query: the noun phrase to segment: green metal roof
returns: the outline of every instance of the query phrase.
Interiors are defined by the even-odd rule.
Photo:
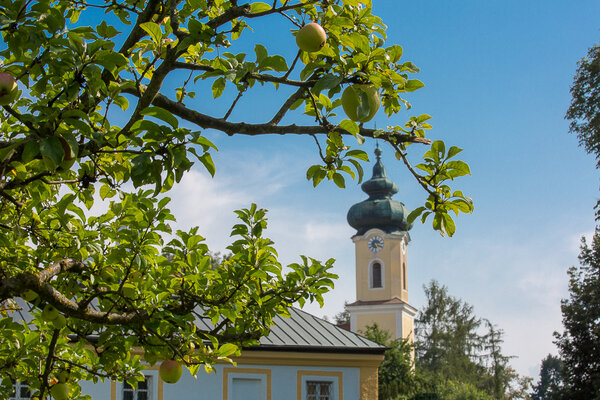
[[[398,186],[386,176],[386,172],[381,159],[381,150],[378,146],[375,150],[377,160],[373,168],[373,174],[371,178],[363,183],[361,187],[363,191],[369,195],[369,199],[353,205],[348,212],[347,216],[347,220],[350,225],[357,230],[357,235],[362,235],[372,228],[377,228],[382,230],[387,233],[395,233],[406,232],[411,229],[412,225],[408,225],[407,218],[409,211],[403,203],[396,201],[391,198],[394,194],[398,192]]]
[[[363,337],[355,333],[337,326],[297,308],[289,308],[291,316],[287,318],[279,316],[274,317],[274,324],[269,334],[260,339],[260,345],[249,347],[255,350],[308,351],[347,353],[365,353],[382,354],[388,348]]]

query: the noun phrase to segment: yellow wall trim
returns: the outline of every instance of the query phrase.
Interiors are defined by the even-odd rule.
[[[262,374],[266,375],[266,400],[271,400],[271,369],[253,368],[247,368],[227,367],[223,369],[223,400],[228,400],[228,375],[231,373],[236,374]]]
[[[272,365],[307,366],[347,367],[352,367],[371,366],[378,367],[384,358],[384,354],[344,354],[289,352],[267,351],[259,351],[243,350],[241,356],[234,359],[235,363],[242,364]]]
[[[343,400],[343,373],[338,371],[329,371],[307,370],[297,370],[297,400],[302,400],[302,391],[303,387],[302,380],[303,376],[313,376],[336,377],[337,379],[338,388],[337,390],[338,396],[337,400]]]

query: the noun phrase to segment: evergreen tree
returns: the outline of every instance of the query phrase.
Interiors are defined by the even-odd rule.
[[[504,356],[501,348],[504,332],[489,321],[475,316],[472,306],[460,299],[450,296],[446,287],[434,280],[424,288],[427,300],[425,307],[419,312],[416,324],[416,354],[417,376],[423,379],[422,385],[445,399],[493,398],[498,399],[518,399],[527,398],[530,385],[530,378],[519,376],[509,365],[510,356]]]
[[[446,287],[434,280],[424,288],[427,300],[425,307],[419,312],[416,323],[416,344],[417,366],[421,369],[448,379],[466,382],[480,381],[475,377],[481,374],[482,370],[475,361],[482,345],[480,337],[477,332],[481,324],[481,319],[474,315],[472,306],[461,300],[449,295]]]
[[[498,328],[488,320],[484,318],[484,324],[487,330],[487,334],[481,338],[484,343],[484,353],[482,357],[487,363],[489,378],[488,391],[496,398],[501,398],[507,390],[513,377],[514,373],[509,367],[509,361],[511,357],[503,355],[501,351],[501,346],[504,341],[503,339],[504,331]]]
[[[548,354],[547,357],[542,360],[540,371],[540,377],[538,383],[535,385],[531,394],[532,400],[556,400],[560,399],[561,392],[563,384],[562,376],[563,370],[563,365],[562,360],[558,357]]]
[[[584,238],[582,238],[581,252],[579,256],[580,266],[573,266],[568,270],[569,280],[569,298],[562,301],[561,308],[563,317],[564,333],[555,333],[556,343],[559,349],[560,357],[564,363],[565,399],[576,400],[600,399],[600,229],[597,227],[590,247]]]

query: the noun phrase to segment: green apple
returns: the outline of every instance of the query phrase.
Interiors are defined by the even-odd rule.
[[[69,386],[65,383],[58,383],[51,387],[50,392],[54,400],[67,400],[69,397]]]
[[[177,382],[180,378],[182,374],[182,366],[178,361],[174,360],[166,360],[161,363],[159,370],[159,374],[161,378],[164,382],[172,384]]]
[[[0,72],[0,105],[8,105],[12,103],[15,99],[18,93],[18,87],[17,83],[15,79],[11,74],[4,72]]]
[[[306,25],[299,30],[296,35],[296,42],[299,48],[304,51],[309,52],[317,52],[325,45],[326,41],[326,34],[323,28],[318,24],[313,22]]]
[[[45,321],[50,322],[54,320],[59,317],[59,312],[56,308],[49,304],[48,304],[43,308],[42,313],[42,317]]]
[[[371,120],[377,112],[380,106],[380,98],[376,88],[372,85],[356,84],[346,88],[342,95],[342,107],[349,119],[358,122],[366,122]]]
[[[62,315],[59,314],[55,319],[51,321],[54,328],[59,330],[65,327],[66,325],[66,318]]]
[[[57,380],[61,383],[67,383],[70,377],[70,372],[66,370],[61,370],[56,376]]]

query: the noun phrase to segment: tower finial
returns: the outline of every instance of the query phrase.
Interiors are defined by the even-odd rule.
[[[380,160],[382,152],[382,151],[379,146],[379,142],[377,140],[376,145],[375,154],[377,158],[377,160]]]

